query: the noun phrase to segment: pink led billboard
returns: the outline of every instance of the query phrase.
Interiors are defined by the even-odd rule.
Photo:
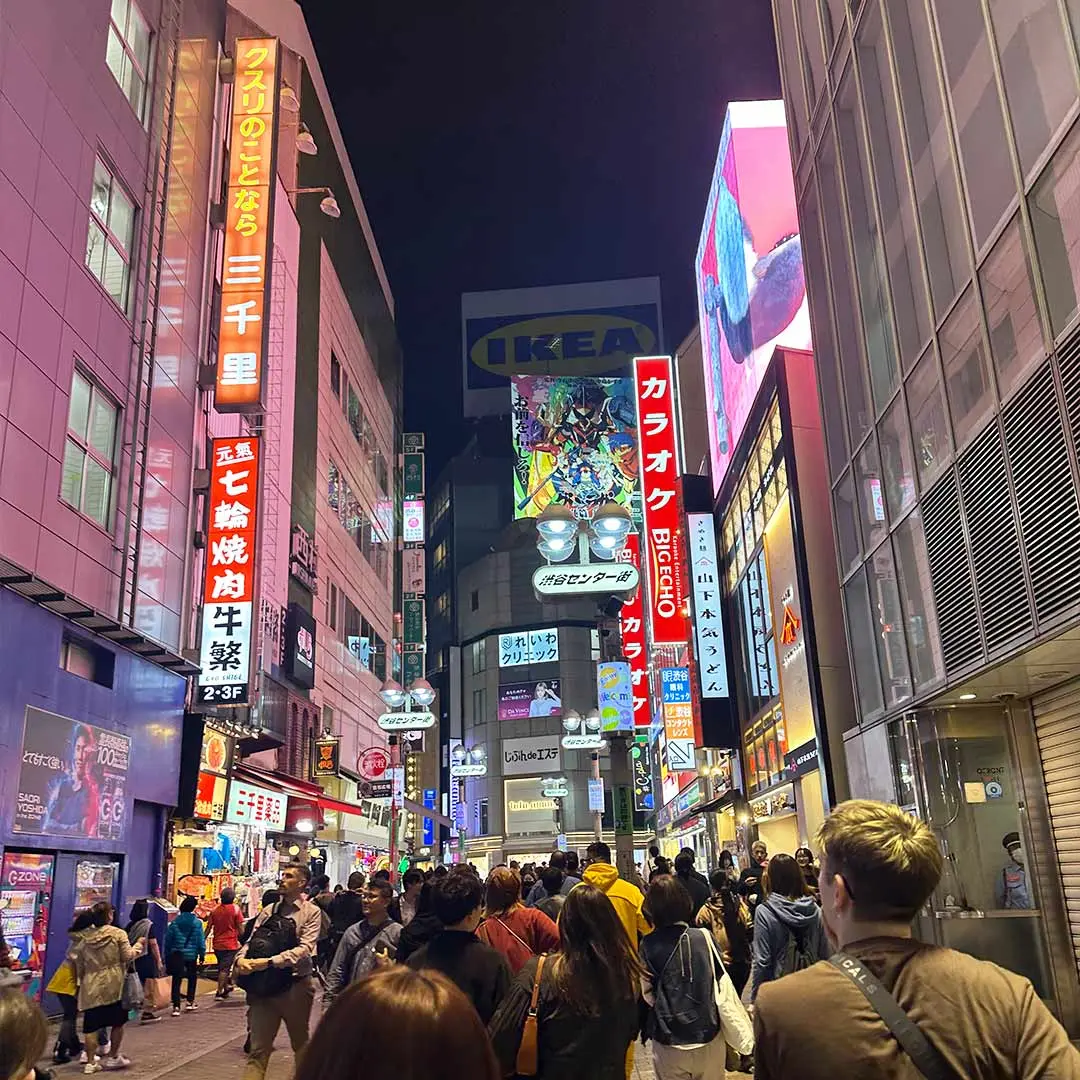
[[[782,101],[731,102],[727,113],[695,262],[708,412],[713,482],[719,490],[775,345],[809,350],[811,336],[793,178]]]

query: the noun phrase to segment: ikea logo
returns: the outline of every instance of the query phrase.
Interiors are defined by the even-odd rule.
[[[473,343],[469,355],[472,363],[491,373],[505,376],[539,374],[601,374],[630,363],[635,356],[651,354],[658,346],[657,336],[649,326],[629,318],[603,313],[540,316],[503,326],[491,331]]]

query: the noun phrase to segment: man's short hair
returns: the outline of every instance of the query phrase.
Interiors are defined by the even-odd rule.
[[[381,878],[375,877],[368,882],[367,888],[378,893],[384,899],[388,901],[392,900],[394,896],[394,889],[390,882]]]
[[[388,882],[390,881],[390,872],[386,869],[380,869],[374,873],[372,880],[384,880]]]
[[[424,872],[414,867],[405,872],[402,879],[403,886],[407,888],[415,884],[422,883],[424,879]]]
[[[351,891],[358,891],[363,888],[366,879],[364,873],[360,871],[353,871],[349,876],[347,883],[347,888]]]
[[[287,862],[281,871],[292,869],[297,872],[302,878],[306,885],[311,879],[311,871],[308,864],[301,862]]]
[[[551,853],[548,863],[549,868],[557,868],[565,871],[567,864],[567,856],[565,852],[561,851],[556,851]]]
[[[577,851],[570,850],[565,853],[566,857],[566,868],[569,873],[575,874],[579,866],[579,857]]]
[[[687,889],[678,879],[665,875],[660,875],[653,879],[648,888],[644,905],[645,914],[654,927],[665,928],[681,923],[692,923],[694,914],[694,907],[692,899]]]
[[[937,840],[928,825],[894,805],[870,800],[849,800],[838,805],[820,828],[818,836],[821,853],[823,887],[835,875],[840,875],[846,882],[856,916],[865,920],[913,920],[938,884],[944,863]]]
[[[674,859],[674,868],[677,875],[685,877],[692,874],[694,867],[694,858],[684,850]]]
[[[541,871],[540,877],[540,881],[545,891],[549,897],[560,894],[565,878],[564,870],[558,866],[550,866]]]
[[[594,841],[588,846],[586,854],[588,859],[592,861],[607,863],[611,863],[611,854],[609,846],[605,843],[601,841]]]
[[[432,887],[432,907],[435,915],[445,927],[458,924],[474,912],[483,904],[485,892],[483,883],[471,873],[450,873],[436,881]]]
[[[687,856],[692,864],[694,863],[696,858],[694,850],[689,847],[683,847],[678,854]]]

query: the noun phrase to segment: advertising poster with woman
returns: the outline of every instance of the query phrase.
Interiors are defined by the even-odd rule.
[[[122,840],[125,823],[125,788],[130,756],[130,738],[29,706],[26,710],[17,804],[11,828],[17,833],[110,840]]]

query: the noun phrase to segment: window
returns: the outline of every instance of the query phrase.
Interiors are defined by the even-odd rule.
[[[946,322],[941,332],[940,342],[947,397],[951,412],[956,445],[961,447],[987,416],[993,406],[993,394],[974,293],[970,288]]]
[[[471,650],[471,666],[472,674],[477,674],[485,670],[486,666],[486,638],[472,643]]]
[[[448,554],[448,546],[447,541],[443,540],[437,545],[433,554],[433,568],[436,573],[440,572],[446,565]]]
[[[61,484],[61,498],[107,530],[109,524],[112,502],[115,442],[118,414],[116,406],[77,369],[73,373]]]
[[[939,316],[947,309],[971,274],[967,255],[965,219],[960,200],[952,143],[948,130],[929,20],[924,0],[899,0],[885,4],[885,10],[890,22],[906,139],[912,168],[918,217],[921,226],[933,305]]]
[[[61,642],[60,665],[61,669],[78,677],[111,689],[114,683],[115,655],[108,649],[86,641],[77,640],[65,634]]]
[[[856,463],[856,475],[862,532],[868,547],[873,547],[883,539],[887,530],[887,519],[879,456],[875,440],[871,437],[857,456]]]
[[[1006,147],[1005,121],[994,77],[990,46],[980,0],[935,0],[944,65],[956,116],[957,135],[963,172],[966,177],[976,248],[980,247],[994,230],[1016,193],[1015,181]],[[1015,8],[1018,0],[1009,0]]]
[[[855,497],[853,473],[849,470],[841,479],[834,492],[834,509],[842,577],[846,577],[860,562],[861,554],[861,543]]]
[[[341,395],[341,365],[335,354],[331,351],[330,364],[330,382],[332,392],[336,398],[340,399]]]
[[[1007,100],[1023,173],[1027,174],[1049,144],[1077,96],[1077,84],[1057,0],[991,0],[990,7]]]
[[[599,661],[601,657],[600,642],[600,632],[596,627],[590,630],[590,660],[594,663]]]
[[[129,299],[130,267],[134,237],[135,215],[134,204],[104,162],[99,157],[96,161],[90,203],[91,214],[89,222],[85,264],[113,299],[127,313]]]
[[[474,612],[478,611],[480,606],[480,597],[479,590],[472,590],[470,599],[471,609]]]
[[[864,98],[886,255],[901,356],[905,370],[918,358],[930,335],[929,309],[920,267],[919,244],[909,191],[904,150],[899,128],[899,115],[890,75],[879,4],[875,4],[864,19],[859,38],[860,80]]]
[[[907,399],[917,472],[921,486],[926,490],[951,458],[951,449],[935,349],[931,346],[919,361],[907,382]]]
[[[896,566],[910,658],[911,672],[916,690],[921,691],[939,680],[945,672],[935,614],[929,566],[921,518],[917,510],[898,526],[893,537]]]
[[[476,800],[476,824],[478,836],[486,836],[489,831],[489,802],[487,797]]]
[[[441,617],[445,618],[449,616],[450,602],[450,597],[448,592],[444,592],[438,596],[436,603],[436,614]]]
[[[347,395],[347,421],[357,443],[363,443],[364,414],[359,397],[354,389],[350,384]]]
[[[844,203],[839,184],[835,138],[830,130],[826,133],[818,158],[818,171],[821,199],[821,210],[830,274],[832,281],[840,376],[846,397],[848,426],[852,446],[858,445],[869,429],[870,417],[857,321],[859,308],[855,295],[847,244]]]
[[[905,643],[904,625],[891,547],[887,541],[872,555],[867,567],[869,578],[872,611],[877,621],[875,638],[877,645],[880,670],[884,686],[886,707],[892,707],[912,696],[911,679]]]
[[[849,69],[842,82],[837,102],[836,123],[846,187],[857,282],[862,303],[863,338],[866,344],[873,404],[875,412],[884,407],[896,386],[897,365],[892,338],[892,323],[883,271],[884,259],[868,176],[865,147],[861,130],[861,112],[852,73]]]
[[[897,519],[911,506],[915,498],[915,487],[914,466],[907,424],[902,400],[898,397],[885,415],[879,427],[879,439],[887,508],[893,519]]]
[[[882,690],[878,674],[875,629],[871,614],[864,568],[860,569],[843,588],[847,617],[847,626],[859,706],[860,716],[864,720],[883,710]]]
[[[1003,397],[1019,384],[1028,371],[1045,356],[1040,320],[1033,295],[1033,278],[1027,245],[1024,241],[1020,218],[1016,216],[996,244],[979,272],[989,329],[991,355],[997,372],[1000,392]]]
[[[472,722],[474,726],[480,725],[487,722],[486,711],[486,688],[479,688],[473,690],[472,703]]]
[[[337,630],[338,618],[338,610],[339,600],[337,587],[334,583],[329,583],[327,596],[328,614],[327,620],[331,630]]]
[[[1037,182],[1029,198],[1035,245],[1045,286],[1052,331],[1055,336],[1065,329],[1078,310],[1077,290],[1080,286],[1080,124],[1072,129]]]
[[[439,522],[449,510],[450,506],[450,491],[448,486],[444,486],[440,490],[435,499],[431,512],[431,525],[433,526]]]
[[[796,149],[801,146],[805,138],[807,122],[807,109],[806,94],[802,79],[798,34],[795,22],[794,0],[784,0],[775,6],[781,61],[781,69],[785,72],[784,89],[787,116]]]
[[[143,121],[150,53],[150,28],[137,7],[131,0],[112,0],[106,58],[107,65],[123,91],[139,119]]]

